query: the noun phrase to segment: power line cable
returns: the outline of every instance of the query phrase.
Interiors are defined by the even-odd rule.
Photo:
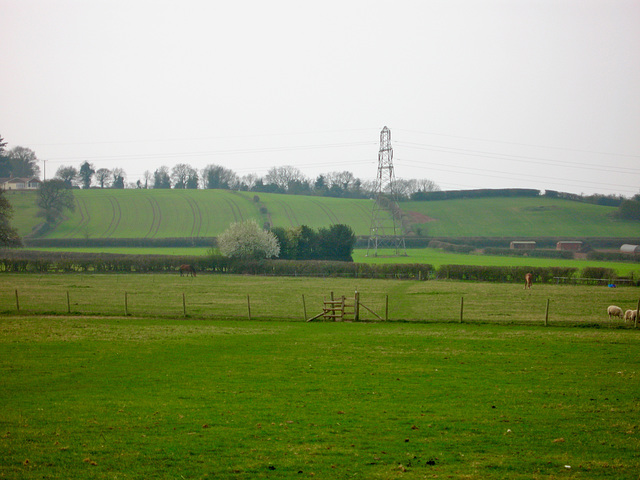
[[[604,168],[579,162],[574,162],[563,160],[554,160],[535,157],[499,153],[440,146],[436,145],[418,144],[406,142],[396,142],[396,145],[409,147],[408,148],[445,153],[494,159],[506,161],[511,161],[525,163],[535,163],[545,165],[575,167],[579,167],[585,169],[626,174],[630,174],[640,173],[640,169],[626,167]]]
[[[486,142],[520,146],[551,149],[554,150],[570,151],[574,152],[594,154],[612,156],[616,156],[634,158],[640,158],[640,155],[636,154],[628,154],[605,152],[571,148],[566,147],[550,146],[513,142],[478,138],[444,134],[440,134],[431,132],[423,132],[412,130],[395,129],[394,131],[436,136],[469,140]]]

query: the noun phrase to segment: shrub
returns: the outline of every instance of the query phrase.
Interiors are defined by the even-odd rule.
[[[245,259],[278,257],[280,249],[277,239],[271,232],[261,229],[253,219],[247,221],[234,223],[224,232],[218,238],[218,247],[223,255],[228,257]]]

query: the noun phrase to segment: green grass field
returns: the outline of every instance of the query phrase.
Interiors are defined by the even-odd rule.
[[[343,478],[392,479],[454,478],[479,479],[637,478],[640,467],[640,426],[637,413],[640,400],[638,385],[640,333],[634,330],[474,324],[346,323],[308,323],[285,321],[227,321],[194,319],[0,315],[0,403],[0,479],[131,479],[200,478],[242,479]],[[433,283],[391,282],[390,287],[430,288]],[[79,285],[94,281],[81,275],[56,276]],[[591,297],[581,287],[563,287],[584,300]],[[34,286],[44,286],[52,277],[31,279]],[[459,284],[456,297],[472,287]],[[522,290],[506,294],[522,297]]]

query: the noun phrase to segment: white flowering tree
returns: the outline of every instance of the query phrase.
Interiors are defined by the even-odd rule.
[[[277,239],[274,234],[259,227],[255,220],[249,220],[242,222],[238,222],[231,224],[229,228],[219,236],[217,240],[219,249],[223,256],[245,259],[253,259],[277,257],[280,252],[280,246]]]

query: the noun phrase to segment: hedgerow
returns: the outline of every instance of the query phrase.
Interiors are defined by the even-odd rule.
[[[618,279],[613,269],[588,267],[581,270],[571,267],[484,266],[464,265],[443,265],[437,268],[430,264],[373,264],[333,261],[299,260],[248,260],[232,259],[218,255],[203,256],[128,255],[122,254],[68,253],[4,249],[0,251],[0,272],[64,273],[71,272],[112,273],[177,273],[181,264],[190,264],[199,272],[227,274],[278,276],[367,278],[424,280],[433,279],[517,283],[522,282],[526,273],[533,273],[535,283],[554,283],[578,280],[600,284],[604,281],[614,281]]]

